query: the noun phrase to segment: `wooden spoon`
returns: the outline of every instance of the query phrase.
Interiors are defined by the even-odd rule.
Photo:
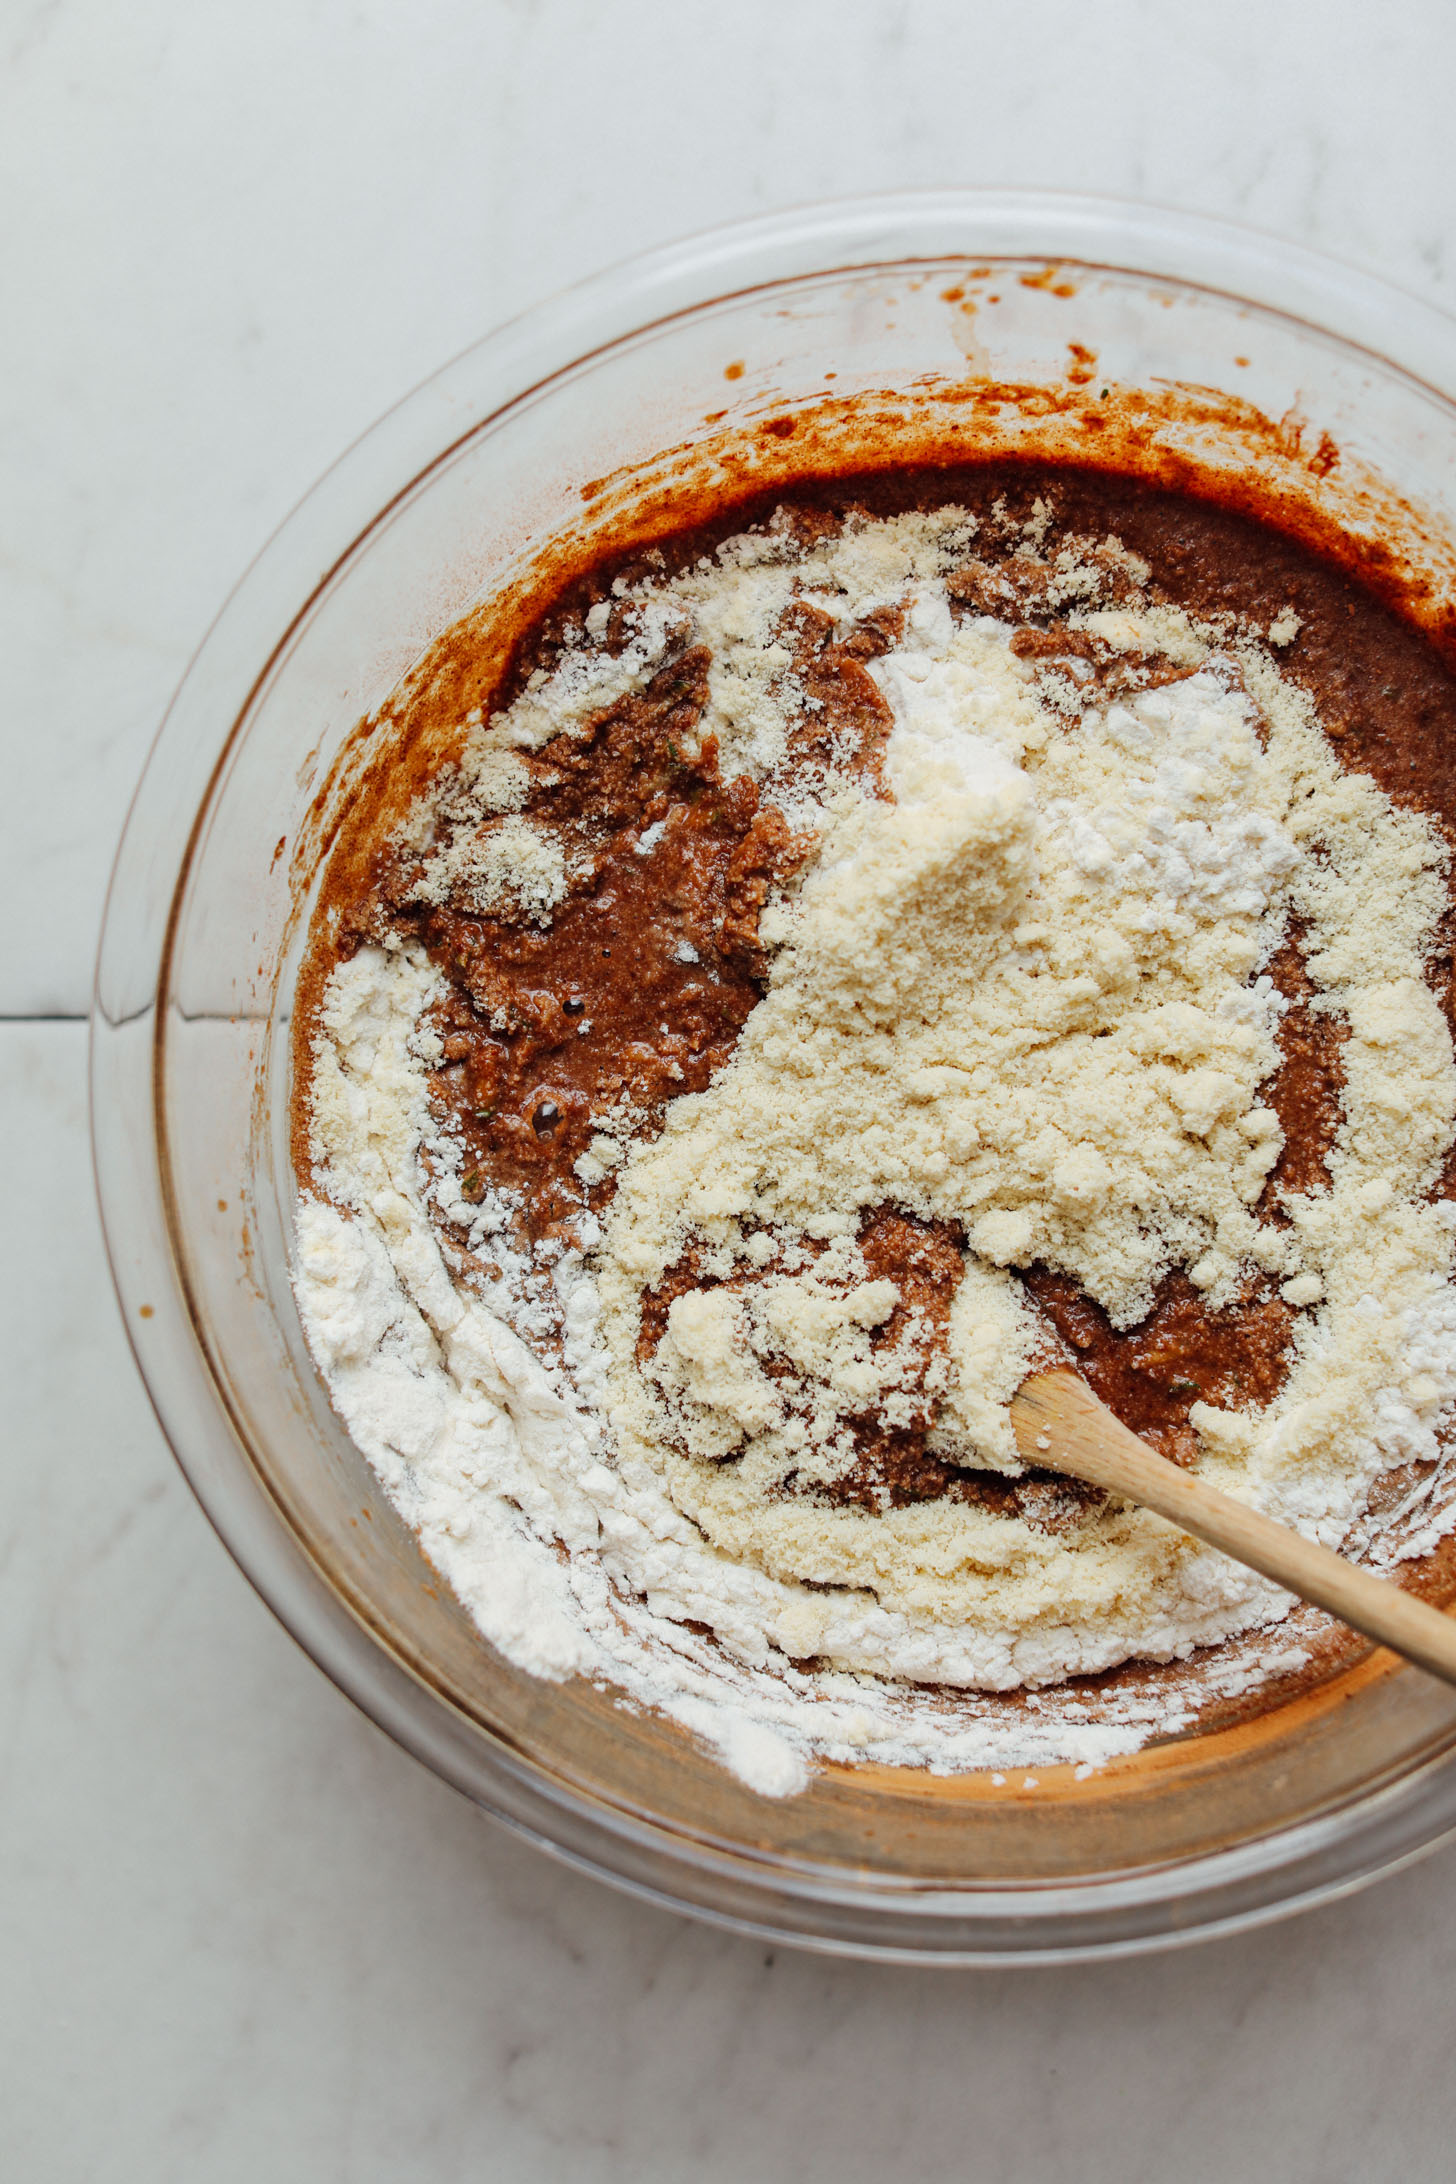
[[[1158,1454],[1122,1424],[1078,1376],[1062,1368],[1028,1377],[1013,1399],[1009,1412],[1019,1452],[1027,1462],[1069,1474],[1123,1498],[1143,1505],[1451,1684],[1456,1684],[1456,1625],[1437,1609],[1210,1486]]]

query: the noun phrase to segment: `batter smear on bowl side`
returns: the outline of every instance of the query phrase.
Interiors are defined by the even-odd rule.
[[[1006,1406],[1028,1370],[1065,1358],[1155,1447],[1329,1545],[1416,1576],[1456,1518],[1444,1436],[1456,1397],[1448,816],[1456,811],[1456,687],[1429,645],[1373,599],[1277,534],[1193,500],[1109,479],[1005,466],[886,489],[846,481],[600,570],[557,602],[389,838],[352,851],[316,916],[297,1063],[297,1294],[311,1347],[346,1428],[488,1639],[540,1676],[581,1675],[674,1716],[766,1794],[793,1792],[816,1756],[956,1769],[1101,1760],[1287,1682],[1344,1642],[1336,1626],[1152,1516],[1017,1462]]]

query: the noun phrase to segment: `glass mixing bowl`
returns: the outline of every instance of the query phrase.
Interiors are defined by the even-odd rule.
[[[322,851],[370,740],[359,728],[448,626],[481,599],[528,600],[544,558],[661,518],[681,490],[770,486],[805,457],[841,464],[865,443],[1088,455],[1104,381],[1140,416],[1140,461],[1257,480],[1264,498],[1393,551],[1434,619],[1454,591],[1456,326],[1399,293],[1251,233],[1128,205],[1035,195],[946,193],[832,205],[731,228],[642,258],[550,301],[467,352],[387,416],[325,477],[251,568],[206,639],[162,727],[125,828],[108,902],[93,1008],[93,1139],[107,1241],[130,1336],[166,1435],[203,1506],[244,1571],[311,1656],[383,1729],[483,1808],[574,1863],[656,1899],[766,1935],[864,1955],[947,1962],[1047,1961],[1133,1950],[1241,1925],[1328,1897],[1416,1855],[1456,1827],[1456,1693],[1379,1653],[1257,1720],[1161,1744],[1090,1775],[933,1778],[910,1770],[822,1768],[799,1798],[759,1799],[666,1721],[626,1710],[587,1684],[538,1683],[495,1654],[430,1569],[333,1415],[304,1346],[289,1284],[288,1036],[293,979]]]

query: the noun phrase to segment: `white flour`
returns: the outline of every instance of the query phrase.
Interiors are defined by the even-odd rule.
[[[1098,1762],[1289,1665],[1286,1595],[1140,1511],[1111,1509],[1057,1533],[953,1499],[871,1510],[783,1492],[785,1479],[833,1481],[854,1456],[847,1422],[873,1404],[893,1422],[924,1355],[870,1340],[898,1302],[855,1243],[862,1212],[887,1201],[970,1237],[939,1397],[938,1445],[954,1462],[1017,1471],[1005,1413],[1037,1333],[1014,1267],[1057,1265],[1127,1326],[1177,1266],[1219,1307],[1253,1266],[1299,1310],[1290,1378],[1263,1412],[1194,1407],[1205,1475],[1334,1545],[1352,1532],[1380,1470],[1434,1459],[1456,1395],[1451,1207],[1427,1199],[1451,1134],[1456,1071],[1422,958],[1445,894],[1432,828],[1337,766],[1306,703],[1263,650],[1162,614],[1105,613],[1074,566],[1063,580],[1101,642],[1162,654],[1184,677],[1099,711],[1031,674],[993,621],[953,622],[943,582],[968,529],[945,515],[864,524],[802,556],[758,537],[637,598],[637,634],[614,659],[583,646],[470,741],[464,772],[479,814],[521,808],[519,760],[640,682],[685,639],[712,646],[710,716],[726,772],[750,771],[820,846],[799,887],[763,913],[772,977],[731,1061],[703,1094],[674,1101],[655,1140],[599,1135],[579,1173],[618,1176],[603,1227],[583,1213],[576,1248],[542,1264],[511,1250],[509,1202],[462,1193],[459,1146],[431,1113],[423,1016],[441,981],[421,949],[399,941],[361,950],[332,977],[314,1064],[314,1152],[326,1194],[298,1207],[296,1291],[313,1351],[351,1435],[489,1640],[536,1675],[590,1675],[676,1718],[765,1795],[793,1792],[814,1755],[950,1768]],[[777,772],[804,702],[775,631],[797,585],[841,620],[904,604],[905,638],[874,670],[896,718],[885,761],[894,803],[874,802],[831,765],[811,781]],[[1255,1210],[1281,1138],[1259,1091],[1275,1065],[1280,997],[1260,971],[1294,913],[1323,1002],[1349,1020],[1343,1119],[1326,1192],[1291,1200],[1282,1226]],[[474,886],[546,919],[565,882],[524,820],[436,851],[429,884]],[[1179,1696],[1078,1698],[1061,1681],[1133,1658],[1172,1661],[1246,1631]],[[704,1267],[645,1366],[635,1358],[641,1298],[692,1243]],[[499,1274],[452,1279],[436,1235],[441,1217]],[[1404,1552],[1425,1551],[1444,1527],[1440,1495],[1405,1512]]]

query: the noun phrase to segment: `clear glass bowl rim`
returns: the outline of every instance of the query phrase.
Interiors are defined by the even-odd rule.
[[[700,306],[801,276],[913,260],[1014,258],[1113,268],[1219,292],[1364,350],[1449,404],[1456,392],[1456,321],[1382,280],[1246,227],[1134,202],[1039,191],[943,190],[839,200],[731,224],[643,254],[550,297],[464,351],[384,415],[322,477],[248,568],[203,640],[160,727],[126,821],[107,898],[93,996],[91,1066],[93,1155],[107,1249],[129,1339],[164,1433],[189,1484],[234,1560],[299,1644],[362,1711],[435,1772],[541,1848],[641,1896],[750,1933],[836,1953],[938,1964],[1054,1963],[1131,1953],[1238,1930],[1347,1893],[1456,1834],[1456,1755],[1436,1757],[1358,1801],[1301,1826],[1165,1869],[1071,1882],[926,1889],[831,1871],[793,1875],[682,1838],[575,1795],[462,1721],[367,1632],[285,1528],[232,1429],[175,1279],[167,1188],[155,1125],[151,1038],[135,1036],[158,1013],[169,916],[132,884],[143,863],[185,872],[191,833],[176,826],[175,776],[197,777],[199,811],[253,692],[318,593],[363,536],[436,463],[515,402],[605,347]],[[205,685],[233,726],[201,764],[187,722],[189,700]],[[137,961],[155,966],[149,995],[134,992]]]

